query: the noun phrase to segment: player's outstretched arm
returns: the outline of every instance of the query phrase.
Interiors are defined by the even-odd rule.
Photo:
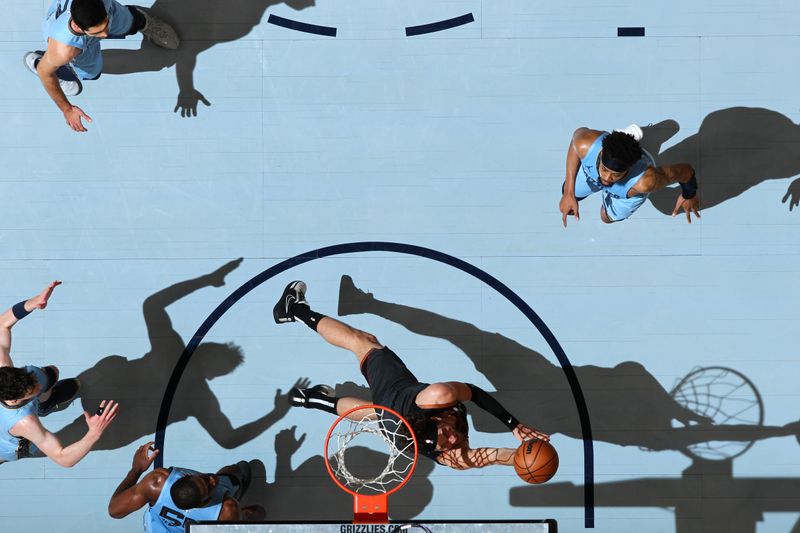
[[[91,118],[80,108],[71,104],[62,90],[56,73],[58,69],[68,64],[80,54],[82,50],[59,42],[49,38],[47,49],[36,69],[45,90],[63,114],[68,126],[75,131],[80,132],[87,131],[80,119],[84,118],[90,122]]]
[[[61,466],[72,467],[85,457],[115,417],[118,411],[118,404],[112,401],[104,401],[100,403],[104,409],[102,413],[91,416],[84,411],[85,418],[89,428],[84,437],[71,445],[64,447],[56,436],[43,427],[38,417],[31,415],[26,416],[14,425],[9,432],[13,435],[25,438],[35,445],[48,457]]]
[[[510,430],[518,440],[523,441],[534,438],[538,439],[549,440],[549,436],[535,429],[523,425],[517,418],[512,415],[492,396],[476,385],[459,382],[434,383],[421,391],[417,398],[417,402],[420,407],[427,408],[447,407],[457,402],[471,401],[481,408],[494,416]],[[428,403],[422,405],[419,398]]]
[[[700,219],[700,200],[698,194],[698,185],[694,169],[691,165],[683,163],[681,164],[667,165],[648,169],[640,181],[632,188],[632,192],[647,193],[662,189],[674,183],[678,183],[682,192],[678,197],[672,214],[673,218],[682,210],[686,213],[687,222],[691,223],[691,213]]]
[[[513,461],[515,450],[510,448],[488,448],[487,447],[472,449],[455,449],[446,451],[441,453],[437,460],[441,464],[459,470],[464,470],[474,468],[481,468],[492,465],[504,465],[509,466],[513,465]]]
[[[52,293],[55,287],[62,283],[59,281],[53,281],[39,294],[27,300],[21,301],[5,311],[0,316],[0,367],[9,366],[14,366],[10,357],[11,337],[11,328],[20,320],[36,309],[45,309]]]
[[[116,490],[109,501],[108,510],[110,516],[114,518],[122,518],[148,504],[155,504],[164,482],[169,474],[165,469],[157,469],[150,473],[138,482],[139,477],[150,467],[158,454],[159,450],[152,449],[155,443],[151,441],[139,447],[134,455],[131,469]]]

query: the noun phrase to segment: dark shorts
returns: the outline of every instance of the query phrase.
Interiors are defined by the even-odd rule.
[[[405,416],[417,409],[415,401],[418,393],[428,386],[427,382],[422,384],[411,372],[397,355],[387,347],[380,349],[373,349],[362,361],[361,370],[367,381],[371,390],[373,403],[390,408]]]
[[[40,394],[49,391],[56,384],[57,380],[57,375],[54,367],[50,366],[42,367],[42,370],[47,378],[48,383],[42,383],[42,388]]]

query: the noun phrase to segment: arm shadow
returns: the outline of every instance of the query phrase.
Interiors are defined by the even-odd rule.
[[[199,103],[210,106],[209,100],[195,87],[193,74],[199,54],[218,44],[238,40],[249,34],[261,21],[267,8],[283,3],[296,10],[301,10],[315,5],[315,0],[157,0],[148,11],[173,26],[181,39],[181,44],[177,50],[164,50],[144,39],[138,50],[116,49],[104,50],[104,74],[127,74],[139,72],[152,72],[175,66],[179,93],[174,111],[185,117],[196,116]],[[225,72],[220,72],[220,76],[225,77]]]
[[[679,163],[688,163],[694,166],[697,174],[702,208],[707,209],[736,197],[767,180],[789,178],[800,174],[800,126],[781,113],[763,108],[734,107],[715,111],[706,116],[697,133],[662,151],[661,146],[669,137],[672,129],[677,133],[677,124],[673,119],[643,128],[645,135],[641,145],[656,158],[657,165],[665,165]],[[657,191],[650,195],[650,200],[655,208],[665,214],[671,214],[678,191],[672,188]]]
[[[113,399],[119,402],[120,410],[115,420],[106,431],[94,449],[118,449],[153,434],[162,399],[172,372],[185,347],[183,340],[173,327],[167,307],[201,288],[224,286],[225,277],[241,263],[240,259],[228,263],[211,273],[175,284],[148,297],[143,304],[143,313],[151,346],[150,351],[141,358],[129,359],[120,355],[110,355],[79,374],[81,385],[80,399],[84,410],[92,414],[102,400]],[[199,345],[184,373],[174,399],[169,420],[169,424],[195,417],[206,430],[214,441],[226,448],[233,448],[256,437],[286,414],[289,406],[279,389],[276,393],[274,408],[252,421],[237,428],[233,427],[227,415],[221,411],[219,402],[208,383],[211,379],[229,374],[241,365],[244,359],[241,348],[233,343],[205,342]],[[56,433],[63,443],[71,443],[80,439],[86,432],[86,425],[82,415]]]

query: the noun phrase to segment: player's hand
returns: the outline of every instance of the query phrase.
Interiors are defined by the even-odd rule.
[[[512,432],[515,437],[521,442],[533,439],[538,439],[546,441],[550,441],[550,436],[535,429],[526,426],[520,423]]]
[[[672,213],[672,217],[676,216],[681,209],[685,211],[688,223],[691,223],[691,213],[694,213],[697,218],[700,218],[699,208],[700,206],[700,200],[698,195],[690,199],[683,198],[682,194],[679,194],[675,207]]]
[[[296,452],[302,445],[306,437],[305,432],[299,439],[295,437],[296,426],[293,426],[289,429],[284,429],[277,434],[275,438],[275,447],[276,455],[286,455],[290,456]]]
[[[564,227],[567,227],[567,216],[575,216],[576,220],[580,220],[579,213],[579,207],[578,202],[574,194],[564,194],[560,202],[559,208],[562,214],[562,220]]]
[[[82,118],[85,118],[88,122],[92,122],[92,119],[80,108],[76,106],[71,106],[68,110],[64,112],[65,119],[70,128],[77,132],[83,132],[88,131],[84,126],[82,122]]]
[[[49,299],[55,287],[56,287],[62,283],[61,281],[53,281],[38,295],[31,300],[35,309],[39,309],[41,310],[46,308]]]
[[[789,211],[791,212],[795,206],[796,208],[800,203],[800,178],[797,178],[790,184],[785,195],[782,200],[782,203],[788,203]]]
[[[276,391],[275,402],[275,410],[286,412],[292,407],[288,397],[288,393],[283,395],[281,388]],[[311,381],[307,378],[299,378],[291,388],[297,388],[302,389],[310,387]]]
[[[177,102],[173,112],[177,112],[180,110],[181,117],[190,117],[197,116],[198,103],[201,102],[206,106],[210,106],[211,104],[200,92],[194,89],[186,91],[181,91],[178,96]]]
[[[159,452],[159,449],[154,449],[155,441],[151,441],[139,447],[135,453],[133,458],[132,469],[140,473],[146,471],[152,464]]]
[[[118,413],[119,405],[112,400],[107,401],[103,400],[95,414],[90,416],[87,412],[84,411],[84,416],[90,432],[99,437],[106,430],[108,426],[113,420]]]

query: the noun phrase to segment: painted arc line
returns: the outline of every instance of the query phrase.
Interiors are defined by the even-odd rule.
[[[215,323],[234,305],[246,295],[263,283],[292,268],[315,260],[338,255],[368,252],[391,252],[427,258],[453,267],[482,281],[504,297],[526,316],[544,338],[560,363],[574,398],[581,426],[584,454],[584,514],[585,528],[594,528],[594,462],[592,434],[587,405],[575,372],[563,349],[553,334],[541,319],[525,301],[504,284],[486,272],[467,262],[439,251],[414,245],[390,242],[355,242],[329,246],[310,251],[285,260],[261,272],[235,290],[213,310],[189,341],[174,368],[164,392],[158,416],[155,439],[156,447],[160,452],[155,461],[155,468],[163,467],[166,432],[172,403],[182,375],[196,349]]]
[[[474,18],[472,12],[458,17],[422,25],[406,27],[406,36],[414,36],[442,31],[470,23],[474,22]]]
[[[336,37],[337,32],[337,28],[310,24],[281,17],[271,14],[268,19],[268,23],[278,26],[297,31],[332,37]]]

